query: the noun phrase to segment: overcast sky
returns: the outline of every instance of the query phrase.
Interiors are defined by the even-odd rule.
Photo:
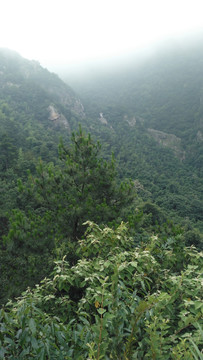
[[[78,0],[1,0],[0,35],[0,47],[6,47],[17,51],[24,57],[37,60],[44,66],[50,67],[54,64],[60,65],[76,63],[113,56],[139,49],[146,48],[150,45],[166,38],[172,38],[185,33],[194,32],[203,28],[203,0]]]

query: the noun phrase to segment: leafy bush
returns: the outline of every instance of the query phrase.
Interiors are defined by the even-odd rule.
[[[97,225],[88,221],[87,237],[81,241],[77,250],[79,259],[75,265],[71,266],[65,258],[57,262],[53,274],[49,279],[45,279],[32,290],[28,289],[16,302],[9,302],[0,312],[0,359],[73,359],[77,360],[88,359],[96,360],[103,359],[202,359],[201,349],[203,344],[201,325],[202,327],[201,275],[202,253],[198,253],[194,248],[183,248],[180,236],[165,241],[157,236],[153,236],[146,242],[135,248],[133,239],[128,237],[126,224],[122,223],[115,231],[110,228],[102,229]]]

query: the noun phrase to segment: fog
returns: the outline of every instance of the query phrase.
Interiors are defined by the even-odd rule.
[[[172,37],[167,37],[161,41],[154,42],[141,49],[139,48],[135,50],[117,54],[116,56],[111,56],[100,58],[74,62],[73,63],[55,64],[50,67],[52,71],[58,74],[64,80],[76,90],[79,85],[80,89],[83,82],[83,88],[88,83],[104,79],[114,76],[129,73],[132,68],[133,72],[135,69],[140,70],[147,66],[153,65],[154,62],[161,61],[162,58],[166,59],[172,56],[174,60],[176,56],[186,56],[194,51],[197,51],[198,47],[202,48],[203,44],[203,31],[199,31],[197,32],[187,32],[180,36]]]
[[[138,0],[105,0],[101,1],[95,0],[47,0],[17,0],[19,1],[9,0],[1,2],[0,46],[12,49],[29,59],[37,60],[50,71],[66,70],[69,74],[80,73],[85,71],[94,72],[95,68],[108,66],[114,68],[116,63],[124,63],[134,55],[137,61],[145,56],[151,56],[158,44],[168,43],[186,34],[193,34],[203,29],[202,16],[203,5],[201,0]]]

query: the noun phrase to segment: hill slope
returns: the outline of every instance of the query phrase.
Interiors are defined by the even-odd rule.
[[[55,161],[58,154],[58,149],[59,137],[63,135],[64,139],[68,140],[73,129],[78,127],[78,122],[85,121],[85,115],[83,106],[73,90],[67,85],[56,75],[41,67],[38,62],[26,60],[16,53],[7,49],[0,49],[0,172],[1,176],[0,181],[1,190],[0,201],[0,216],[5,216],[5,212],[19,206],[18,202],[17,181],[17,177],[26,178],[28,169],[34,172],[38,157],[48,161]],[[3,220],[3,226],[5,229],[5,224]]]
[[[101,136],[110,144],[120,160],[120,172],[133,178],[138,178],[149,193],[150,198],[164,208],[185,218],[189,217],[195,221],[202,221],[203,217],[202,212],[203,205],[202,201],[203,187],[202,177],[203,173],[203,70],[203,47],[201,42],[183,47],[174,47],[160,51],[142,62],[137,63],[136,59],[132,59],[114,70],[106,68],[101,68],[91,77],[81,77],[81,81],[72,77],[72,85],[77,91],[86,107],[86,113],[99,122]]]
[[[103,154],[107,159],[113,151],[118,162],[118,171],[121,178],[132,178],[139,194],[145,200],[154,202],[175,218],[184,219],[185,224],[189,218],[201,230],[203,221],[202,206],[203,187],[201,174],[202,170],[202,133],[201,92],[203,87],[201,73],[201,50],[191,53],[185,50],[184,57],[182,52],[158,56],[148,62],[134,66],[132,61],[125,69],[93,78],[77,84],[76,88],[85,106],[85,115],[83,106],[73,90],[55,75],[42,68],[37,62],[24,59],[16,53],[4,49],[0,51],[0,132],[2,188],[8,187],[6,192],[1,193],[1,214],[18,205],[13,194],[14,189],[12,181],[16,184],[18,176],[26,176],[27,168],[34,172],[36,160],[38,156],[47,161],[55,161],[57,156],[57,147],[60,135],[69,142],[70,134],[80,123],[103,143]]]
[[[55,75],[50,73],[38,64],[24,59],[14,53],[3,50],[1,54],[0,69],[1,82],[0,89],[0,212],[0,268],[2,286],[1,301],[6,301],[9,296],[17,296],[27,285],[32,286],[39,281],[53,269],[55,259],[64,255],[68,256],[71,263],[76,261],[75,243],[84,233],[83,223],[88,220],[95,220],[102,226],[111,223],[115,228],[121,220],[129,221],[129,230],[133,237],[133,241],[138,244],[149,237],[154,232],[162,235],[164,239],[178,234],[180,243],[194,244],[201,248],[201,235],[192,229],[193,225],[201,230],[203,222],[202,205],[202,180],[199,174],[199,167],[194,170],[187,161],[188,151],[180,134],[167,132],[165,128],[153,128],[143,115],[114,101],[113,92],[106,101],[103,97],[105,88],[96,105],[91,104],[90,98],[86,97],[86,117],[79,99],[69,87]],[[72,136],[72,147],[65,145],[70,145],[70,132],[78,127],[78,122],[102,142],[102,153],[97,162],[100,146],[92,141],[90,136],[85,137],[81,128],[76,137]],[[114,166],[114,159],[110,158],[113,150],[117,161],[118,179]],[[65,146],[60,142],[60,156],[58,156],[58,139],[63,136]],[[32,173],[27,181],[27,170]],[[119,183],[125,178],[133,180]],[[172,216],[177,226],[169,220]],[[135,197],[135,189],[139,196]],[[185,233],[180,225],[185,227]]]

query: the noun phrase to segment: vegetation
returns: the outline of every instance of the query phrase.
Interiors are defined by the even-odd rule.
[[[76,264],[72,265],[64,258],[57,262],[51,277],[44,280],[33,289],[29,289],[15,302],[10,302],[0,311],[1,327],[1,335],[0,342],[1,346],[0,359],[7,359],[101,359],[202,359],[201,349],[203,344],[202,331],[202,316],[203,308],[201,298],[201,268],[202,254],[197,252],[194,248],[185,248],[178,235],[165,241],[160,236],[151,236],[137,248],[132,238],[128,238],[126,225],[122,222],[115,231],[107,227],[103,229],[89,221],[86,236],[79,244],[77,251],[79,259]]]
[[[203,50],[202,41],[179,48],[171,46],[167,49],[161,50],[139,63],[136,58],[132,58],[121,66],[115,66],[115,70],[100,67],[94,75],[90,74],[76,78],[72,77],[72,84],[79,94],[85,106],[87,114],[95,119],[94,131],[105,143],[110,144],[119,163],[119,170],[120,176],[126,175],[139,181],[144,189],[139,189],[144,199],[150,200],[166,210],[167,214],[180,222],[188,217],[195,227],[203,231],[202,222],[203,192],[202,173],[203,135],[202,108],[203,70],[202,56]],[[102,123],[99,115],[101,111],[107,123]],[[67,75],[63,74],[64,78],[68,79]]]
[[[128,83],[124,84],[132,96],[125,108],[115,102],[114,91],[107,98],[101,90],[99,97],[95,90],[96,108],[86,97],[87,111],[86,117],[82,105],[72,90],[56,76],[41,68],[39,64],[25,60],[16,54],[0,51],[0,267],[0,359],[5,360],[35,359],[44,360],[64,359],[87,360],[115,359],[119,360],[144,359],[202,359],[203,338],[202,305],[202,204],[201,151],[192,135],[189,143],[189,118],[186,119],[185,134],[180,138],[184,123],[183,118],[171,136],[167,134],[170,126],[166,117],[159,127],[163,113],[161,99],[157,104],[155,94],[144,114],[144,95],[142,101]],[[139,83],[141,94],[150,93],[155,81],[153,75],[146,90],[145,76],[149,80],[149,74],[142,75],[143,84]],[[196,121],[193,127],[201,144],[201,128]],[[137,103],[136,115],[132,104],[136,96]],[[163,79],[160,85],[165,103]],[[196,111],[195,102],[190,114]],[[150,123],[155,129],[148,130]],[[193,117],[198,120],[200,113]],[[92,131],[87,136],[85,130]],[[170,94],[171,105],[174,99]]]
[[[30,176],[28,182],[24,185],[19,180],[19,188],[22,193],[23,210],[18,209],[14,210],[10,218],[10,226],[8,234],[4,238],[1,256],[1,277],[2,283],[1,298],[17,295],[28,285],[32,286],[44,276],[50,272],[50,267],[57,252],[62,255],[64,251],[73,263],[77,257],[74,250],[76,241],[81,238],[85,230],[83,222],[90,218],[102,224],[113,222],[118,223],[120,217],[127,218],[127,206],[135,196],[134,186],[129,182],[123,182],[119,185],[116,184],[116,176],[113,157],[110,163],[99,157],[100,145],[93,142],[90,135],[86,137],[80,128],[78,133],[72,135],[72,146],[65,148],[62,142],[60,146],[60,161],[56,166],[52,163],[45,165],[40,160],[36,177]],[[8,263],[12,264],[9,271]]]

